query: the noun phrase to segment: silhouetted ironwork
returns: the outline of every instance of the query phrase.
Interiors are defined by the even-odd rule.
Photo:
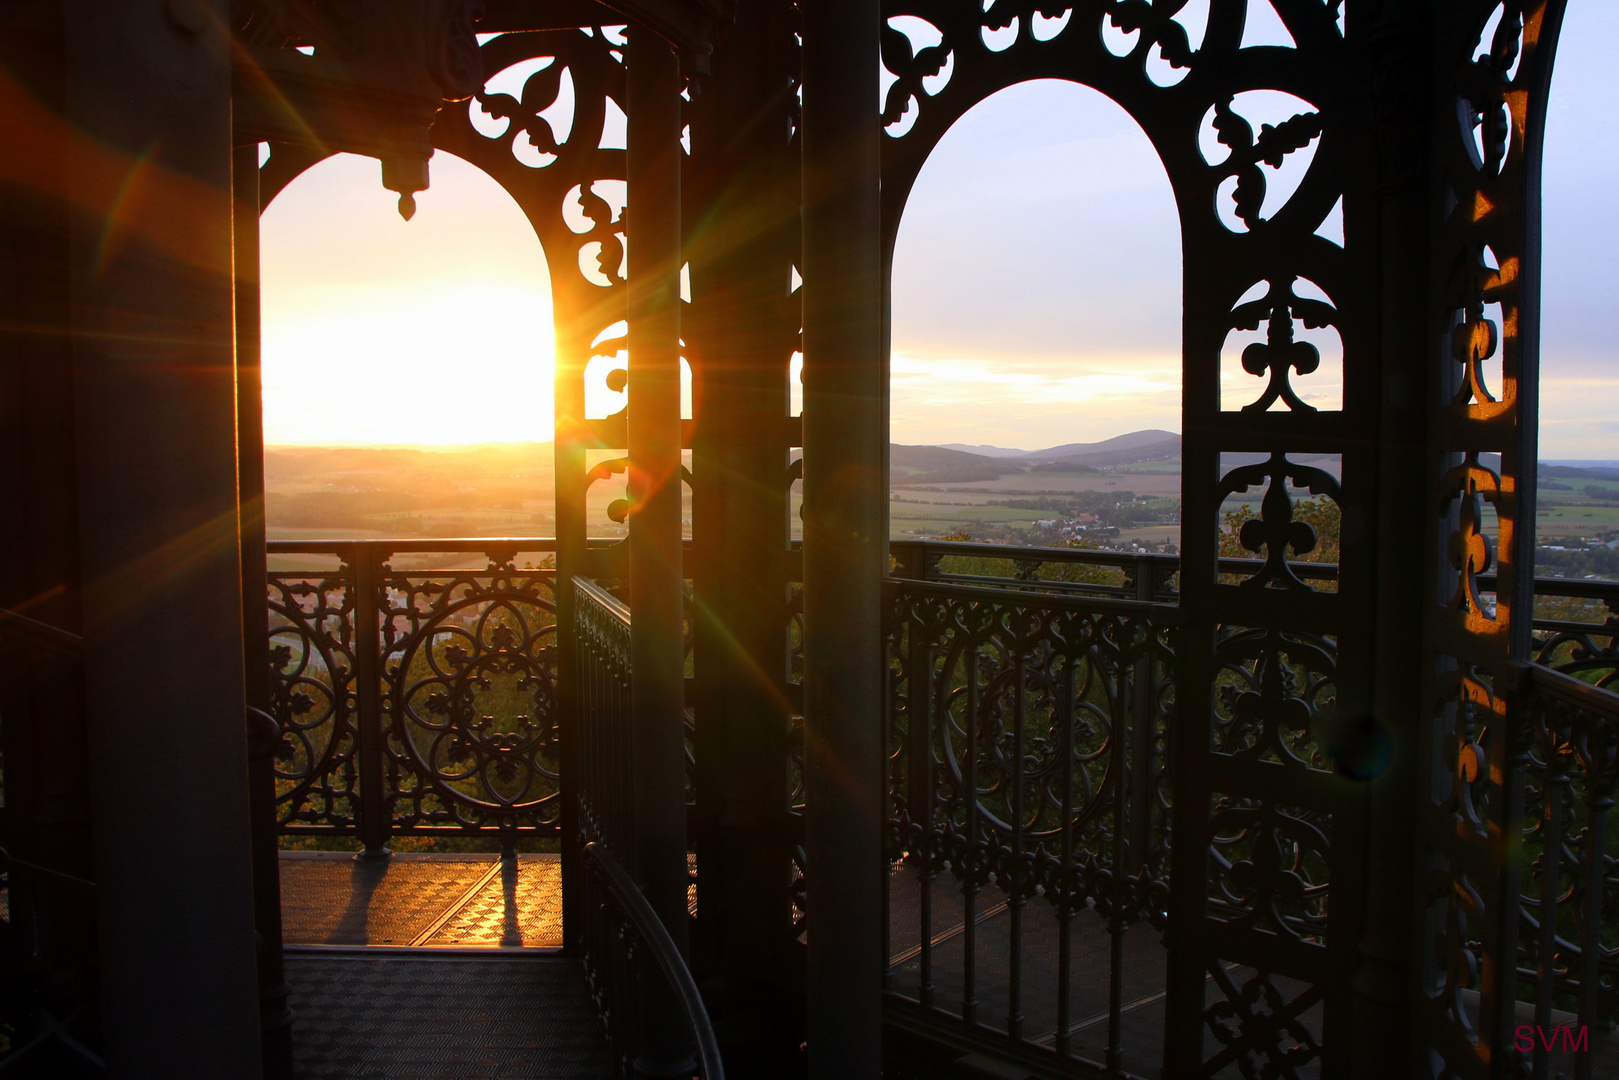
[[[1516,951],[1517,1001],[1533,1003],[1532,1017],[1520,1007],[1514,1013],[1515,1035],[1526,1022],[1550,1033],[1561,1022],[1586,1033],[1611,1031],[1619,1005],[1619,862],[1613,847],[1619,824],[1613,817],[1615,787],[1619,784],[1619,695],[1537,663],[1517,668],[1518,686],[1506,691],[1509,722],[1514,728],[1512,752],[1514,782],[1520,785],[1522,856],[1510,869],[1519,882],[1521,897],[1517,939],[1502,946],[1504,952]],[[1587,1080],[1596,1075],[1596,1056],[1588,1050],[1554,1062],[1559,1070],[1571,1068],[1574,1080]],[[1530,1048],[1534,1075],[1544,1077],[1553,1063],[1551,1048],[1538,1038]]]
[[[573,578],[580,765],[576,788],[581,836],[591,872],[578,883],[585,895],[580,907],[585,924],[579,936],[588,977],[623,1076],[690,1076],[694,1067],[689,1055],[694,1044],[708,1076],[720,1076],[717,1047],[706,1013],[676,941],[648,903],[640,884],[621,865],[613,850],[633,851],[639,832],[636,816],[659,809],[644,805],[638,782],[637,756],[648,751],[636,738],[631,696],[631,612],[621,601],[585,578]],[[682,1033],[673,1020],[678,1011],[688,1016],[690,1030]]]
[[[959,1041],[986,1041],[999,1052],[1122,1068],[1127,1012],[1164,990],[1162,956],[1125,935],[1138,923],[1162,930],[1167,916],[1170,794],[1166,755],[1176,609],[1141,601],[1037,595],[1019,591],[906,580],[895,582],[890,595],[890,768],[889,995],[908,1021]],[[1129,1053],[1131,1071],[1146,1071],[1155,1063],[1137,1034]]]
[[[1022,1058],[1033,1065],[1088,1063],[1118,1076],[1157,1068],[1166,984],[1159,935],[1168,925],[1173,788],[1167,764],[1173,732],[1177,557],[1166,555],[905,540],[892,545],[898,578],[890,585],[890,845],[888,994],[897,1023],[947,1043]],[[1619,866],[1610,850],[1619,755],[1619,696],[1600,689],[1619,675],[1619,583],[1546,578],[1536,581],[1536,599],[1565,609],[1535,622],[1537,663],[1519,665],[1516,685],[1472,705],[1515,720],[1515,766],[1500,788],[1520,808],[1503,819],[1524,837],[1525,859],[1507,872],[1523,875],[1522,930],[1508,943],[1476,941],[1475,945],[1518,952],[1516,1023],[1606,1029],[1619,1005],[1619,952],[1613,945]],[[1221,664],[1211,732],[1218,750],[1240,760],[1292,760],[1353,775],[1387,750],[1335,732],[1336,644],[1329,636],[1222,627],[1214,647]],[[1223,799],[1214,810],[1210,908],[1226,921],[1266,923],[1274,934],[1317,940],[1330,897],[1317,852],[1330,838],[1320,817],[1302,812],[1275,813],[1252,801]],[[1278,682],[1298,704],[1285,725],[1262,725],[1254,712]],[[1283,1013],[1292,1040],[1309,1049],[1327,1037],[1317,1014]],[[1591,1053],[1559,1058],[1541,1044],[1533,1067],[1598,1068]],[[1253,972],[1233,964],[1210,974],[1211,990],[1234,992]],[[1325,586],[1338,576],[1334,564],[1294,566]],[[1238,576],[1262,567],[1257,560],[1222,560],[1221,571]],[[1458,999],[1468,1016],[1478,1016],[1479,996],[1468,990]],[[1495,577],[1478,575],[1481,602],[1492,602]],[[1283,1008],[1276,997],[1255,1000],[1253,1008]]]
[[[41,152],[40,176],[66,177],[64,191],[14,190],[9,386],[13,497],[24,510],[3,606],[90,632],[83,668],[8,665],[7,761],[21,778],[6,806],[7,846],[34,861],[57,844],[100,883],[109,919],[83,904],[28,931],[42,948],[96,922],[109,1048],[175,1056],[159,1016],[206,1013],[223,1071],[241,1070],[249,1002],[242,860],[232,860],[243,750],[235,727],[186,727],[192,716],[236,716],[240,587],[261,572],[213,542],[145,579],[166,584],[132,604],[126,569],[259,494],[251,467],[233,475],[231,357],[253,368],[247,208],[227,251],[227,149],[233,125],[241,206],[262,137],[264,201],[324,154],[374,152],[407,202],[434,147],[463,155],[512,193],[546,249],[557,314],[557,571],[395,572],[373,543],[329,575],[271,575],[273,692],[248,684],[247,704],[275,713],[255,748],[279,756],[279,830],[355,834],[376,854],[396,832],[559,833],[575,881],[588,821],[573,796],[591,658],[573,659],[573,579],[600,574],[585,537],[585,492],[648,465],[625,455],[630,426],[661,422],[656,458],[675,489],[676,433],[666,385],[655,415],[585,416],[586,371],[646,328],[629,309],[628,221],[687,233],[661,249],[691,251],[692,333],[685,341],[703,414],[678,430],[695,469],[696,805],[708,958],[747,981],[796,968],[806,893],[848,906],[808,940],[818,1068],[875,1069],[872,800],[846,800],[839,767],[868,795],[879,763],[876,622],[881,535],[883,281],[911,185],[948,128],[991,94],[1033,78],[1065,78],[1107,94],[1142,125],[1174,190],[1183,244],[1183,558],[1001,551],[956,564],[964,552],[900,546],[890,650],[906,807],[927,806],[889,900],[929,873],[962,882],[916,892],[962,928],[940,944],[918,930],[916,964],[971,941],[1007,968],[962,966],[954,1019],[914,998],[893,1019],[1060,1067],[1133,1062],[1129,1020],[1162,1008],[1157,1064],[1176,1079],[1219,1072],[1374,1076],[1388,1068],[1473,1080],[1553,1067],[1512,1047],[1519,1004],[1600,1023],[1612,1015],[1610,822],[1616,621],[1574,601],[1615,601],[1605,586],[1532,582],[1538,356],[1538,155],[1561,0],[1211,0],[1097,0],[749,5],[726,38],[724,6],[707,0],[488,0],[481,44],[465,0],[233,4],[234,53],[201,4],[66,9],[60,27],[16,44],[17,106],[89,140]],[[1030,965],[1043,911],[1073,932],[1104,907],[1105,1020],[1041,1001]],[[660,35],[693,75],[714,49],[716,76],[627,146],[610,137],[629,101],[623,20]],[[1162,923],[1170,934],[1160,1000],[1132,1008],[1115,942]],[[143,245],[79,245],[72,237],[116,234],[134,161],[186,225],[142,211]],[[182,788],[217,817],[179,816],[151,856],[128,809]],[[670,176],[625,209],[626,162],[658,141],[693,198],[676,211]],[[1337,506],[1343,524],[1338,567],[1304,561],[1318,539],[1295,511],[1301,488]],[[794,477],[810,479],[808,569],[793,570],[783,524]],[[1260,498],[1238,539],[1253,561],[1218,557],[1222,500],[1247,490]],[[149,883],[156,864],[163,882],[218,883],[219,903],[179,915]],[[1038,852],[1076,840],[1095,879],[1041,878]],[[1057,755],[1080,795],[1025,783],[1083,731],[1092,761]],[[786,392],[789,356],[808,354],[809,453]],[[209,945],[179,957],[187,974],[139,994],[181,933]],[[151,769],[127,769],[127,746],[157,738],[173,750]],[[674,590],[658,631],[639,640],[670,658]],[[1125,870],[1154,898],[1121,900]],[[671,663],[661,716],[678,710]],[[258,544],[247,505],[237,538]],[[669,142],[689,122],[690,157]],[[842,969],[850,1000],[826,996]],[[1316,343],[1337,335],[1341,367]]]
[[[269,574],[273,710],[282,727],[277,767],[282,832],[358,834],[375,850],[391,835],[473,831],[558,833],[560,804],[556,662],[555,570],[516,568],[514,543],[463,542],[445,544],[271,544],[272,553],[336,553],[344,564],[332,574]],[[488,550],[486,569],[406,574],[388,568],[388,555],[410,550]]]
[[[698,1073],[708,1080],[723,1080],[724,1072],[717,1041],[700,992],[679,950],[628,873],[600,841],[590,841],[583,848],[587,861],[601,878],[618,916],[620,938],[631,928],[677,994],[696,1049]],[[638,958],[632,945],[626,952],[626,960],[633,962]]]

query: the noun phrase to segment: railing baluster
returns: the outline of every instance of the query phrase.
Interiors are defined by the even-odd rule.
[[[1112,766],[1110,779],[1113,823],[1112,836],[1112,861],[1115,871],[1111,884],[1114,890],[1108,920],[1109,956],[1108,1042],[1105,1053],[1107,1069],[1116,1072],[1120,1069],[1122,1050],[1122,1017],[1124,936],[1128,927],[1125,909],[1125,876],[1129,869],[1127,834],[1129,823],[1127,814],[1131,797],[1131,765],[1130,752],[1133,747],[1133,726],[1129,722],[1134,702],[1127,686],[1115,686],[1113,696],[1114,729],[1110,734]],[[1119,675],[1129,668],[1120,663]]]
[[[1009,927],[1009,970],[1007,1036],[1014,1041],[1021,1040],[1023,1021],[1022,1007],[1023,931],[1024,885],[1023,880],[1024,830],[1025,686],[1026,664],[1035,645],[1013,641],[1008,643],[1013,662],[1013,742],[1011,778],[1012,787],[1011,846],[1013,865],[1010,882],[1003,883],[1003,888],[1009,888],[1007,911]]]
[[[1074,903],[1071,896],[1074,840],[1073,832],[1075,729],[1076,666],[1080,661],[1071,641],[1064,659],[1061,697],[1058,703],[1058,719],[1062,748],[1062,798],[1060,826],[1060,859],[1058,904],[1059,938],[1057,1004],[1055,1043],[1058,1054],[1065,1058],[1071,1055],[1072,922]]]
[[[1555,978],[1554,969],[1557,947],[1558,896],[1562,865],[1564,799],[1569,780],[1559,755],[1548,753],[1543,795],[1544,817],[1541,828],[1543,878],[1539,909],[1538,974],[1535,990],[1535,1017],[1540,1030],[1551,1030]],[[1537,1045],[1533,1055],[1534,1080],[1549,1080],[1549,1059],[1547,1053]]]
[[[1585,887],[1577,1016],[1577,1030],[1587,1039],[1606,1026],[1598,1014],[1603,948],[1603,908],[1605,881],[1604,866],[1608,815],[1614,804],[1609,787],[1596,788],[1588,770],[1586,806],[1588,814],[1586,856],[1581,869]],[[1594,1054],[1588,1050],[1575,1055],[1575,1080],[1591,1080]],[[1609,723],[1619,722],[1619,717],[1612,717]]]
[[[923,1008],[932,1010],[935,1000],[935,984],[933,974],[932,917],[932,893],[936,874],[925,863],[919,874],[919,955],[920,965],[918,999]]]
[[[964,726],[965,776],[965,841],[964,872],[961,884],[963,892],[963,910],[962,1021],[969,1026],[976,1022],[977,1003],[976,984],[976,898],[978,890],[979,860],[978,793],[978,644],[970,628],[966,628],[968,640],[964,652],[966,672],[966,713]]]
[[[1152,785],[1153,723],[1156,705],[1155,692],[1157,673],[1156,651],[1153,647],[1153,633],[1150,627],[1141,639],[1141,652],[1134,662],[1128,690],[1128,714],[1131,724],[1131,736],[1125,760],[1128,766],[1128,782],[1122,786],[1121,812],[1125,814],[1129,824],[1125,834],[1127,842],[1120,865],[1133,875],[1144,866],[1151,841],[1153,789]],[[1156,599],[1156,569],[1144,560],[1137,569],[1136,600],[1150,602]]]
[[[919,612],[902,601],[903,624],[906,628],[907,677],[907,798],[921,851],[918,855],[919,925],[920,966],[918,996],[923,1008],[933,1008],[935,994],[932,935],[932,892],[937,858],[934,815],[935,795],[932,757],[935,684],[931,645],[925,632],[926,624]]]
[[[355,674],[358,711],[358,747],[360,788],[359,829],[364,858],[387,857],[386,844],[390,826],[384,755],[384,737],[380,703],[382,691],[382,638],[378,600],[380,552],[371,544],[357,544],[353,553]]]

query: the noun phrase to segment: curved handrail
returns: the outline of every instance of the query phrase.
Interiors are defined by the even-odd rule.
[[[13,856],[6,848],[0,846],[0,874],[8,873],[12,866],[19,866],[91,889],[97,888],[96,883],[82,877]]]
[[[82,636],[8,609],[0,609],[0,633],[49,650],[72,656],[80,656],[83,650],[83,640]]]
[[[680,998],[695,1038],[698,1058],[705,1080],[725,1080],[716,1037],[696,983],[669,934],[639,889],[617,859],[597,840],[584,845],[583,853],[594,861],[603,873],[609,887],[645,942]]]
[[[250,758],[254,760],[266,760],[274,757],[281,746],[282,727],[277,718],[265,710],[248,704],[245,709],[247,736]]]
[[[1510,661],[1507,669],[1521,688],[1528,688],[1586,711],[1609,722],[1619,721],[1619,693],[1597,686],[1545,664],[1531,661]]]

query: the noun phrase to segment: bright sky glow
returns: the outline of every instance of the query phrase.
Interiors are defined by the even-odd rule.
[[[1540,458],[1619,460],[1619,341],[1612,314],[1619,285],[1619,143],[1606,102],[1612,91],[1612,61],[1619,49],[1619,6],[1603,0],[1577,0],[1569,5],[1555,60],[1544,153],[1543,206],[1542,354]]]
[[[1145,136],[1120,108],[1094,90],[1042,80],[1004,90],[963,117],[935,151],[918,180],[901,224],[894,266],[891,438],[904,443],[960,442],[1032,448],[1105,438],[1144,428],[1179,429],[1180,239],[1169,182]],[[317,166],[281,195],[264,214],[265,434],[270,443],[444,444],[551,438],[553,340],[544,255],[517,207],[489,177],[441,152],[414,221],[401,222],[373,161],[343,156]],[[1570,6],[1557,58],[1545,151],[1541,457],[1619,459],[1619,343],[1609,313],[1619,289],[1619,145],[1606,110],[1609,58],[1619,52],[1619,6],[1580,0]],[[1321,340],[1324,364],[1301,394],[1320,407],[1335,407],[1342,387],[1337,343]],[[1236,401],[1251,380],[1236,361],[1243,341],[1228,343],[1221,383]],[[594,401],[593,414],[618,406]]]
[[[1180,238],[1174,200],[1167,176],[1145,134],[1121,108],[1096,91],[1069,83],[1042,80],[1009,88],[979,105],[955,124],[931,155],[911,193],[898,233],[893,272],[893,362],[891,438],[900,443],[954,442],[1036,448],[1071,442],[1096,441],[1143,428],[1180,429]]]
[[[345,154],[326,160],[295,181],[267,208],[262,227],[264,411],[266,443],[327,445],[456,444],[550,440],[553,432],[554,341],[550,289],[543,250],[519,207],[489,176],[462,160],[441,152],[432,159],[432,187],[418,196],[418,212],[408,224],[397,215],[395,195],[381,187],[378,162]]]

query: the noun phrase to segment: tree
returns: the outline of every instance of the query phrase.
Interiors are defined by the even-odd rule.
[[[1340,510],[1336,503],[1325,496],[1294,500],[1292,513],[1293,521],[1306,523],[1315,531],[1316,543],[1308,552],[1295,552],[1290,548],[1286,557],[1291,561],[1338,563],[1340,555]],[[1219,556],[1223,558],[1249,558],[1263,556],[1264,552],[1253,552],[1243,546],[1240,539],[1242,525],[1256,516],[1253,504],[1242,503],[1224,514],[1219,537]]]

